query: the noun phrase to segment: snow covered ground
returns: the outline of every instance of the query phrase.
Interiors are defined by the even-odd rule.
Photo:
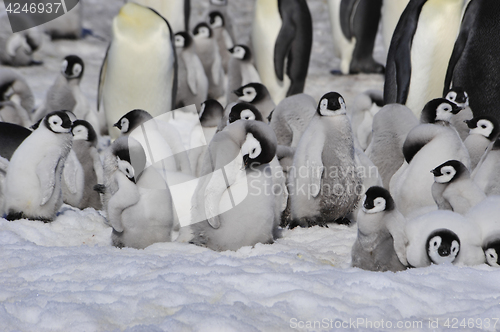
[[[356,236],[356,227],[338,226],[285,230],[282,238],[273,244],[242,248],[236,252],[216,252],[192,245],[177,243],[156,244],[143,250],[117,249],[110,245],[111,231],[100,213],[92,209],[81,211],[65,206],[56,220],[49,224],[24,220],[12,222],[0,218],[0,331],[235,331],[406,330],[410,331],[443,330],[500,331],[500,270],[484,265],[470,267],[443,265],[407,270],[403,272],[368,272],[350,267],[350,248]],[[374,75],[330,76],[329,70],[339,65],[333,56],[326,0],[308,0],[315,23],[314,48],[306,90],[317,99],[331,89],[345,95],[348,106],[358,92],[373,88],[382,89],[383,77]],[[107,43],[91,37],[78,41],[47,41],[38,55],[44,66],[19,69],[30,83],[39,104],[56,75],[62,58],[69,53],[80,54],[87,65],[81,88],[93,104],[96,98],[97,77]],[[108,38],[111,17],[116,14],[123,1],[117,0],[84,0],[85,26],[101,36]],[[249,16],[253,1],[231,0],[230,4],[239,24],[237,32],[243,39],[251,20]],[[202,16],[207,0],[193,0],[193,25]],[[378,46],[377,57],[380,61],[382,52]]]

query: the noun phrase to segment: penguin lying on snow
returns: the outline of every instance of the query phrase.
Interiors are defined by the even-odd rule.
[[[357,219],[358,231],[357,239],[353,245],[351,253],[352,262],[352,266],[373,271],[398,271],[405,270],[407,265],[406,254],[406,247],[407,241],[405,232],[406,222],[405,218],[396,209],[392,198],[387,190],[381,187],[371,187],[366,191],[362,209],[359,211]]]
[[[430,265],[432,263],[437,264],[448,263],[468,265],[478,265],[484,263],[485,257],[482,248],[481,234],[477,226],[459,214],[450,211],[440,210],[431,212],[409,220],[406,227],[406,234],[408,239],[407,254],[407,259],[410,266],[415,267],[422,267]]]
[[[273,243],[273,231],[278,227],[280,217],[279,212],[281,207],[276,195],[281,193],[273,193],[274,171],[269,163],[275,158],[276,146],[276,139],[274,133],[266,124],[256,121],[236,121],[215,135],[209,146],[205,163],[205,170],[201,173],[207,175],[200,179],[193,198],[193,220],[203,220],[189,227],[192,234],[191,243],[206,246],[217,251],[230,250],[236,250],[244,246],[252,246],[258,243]],[[236,201],[236,205],[232,204],[232,200]]]
[[[350,223],[346,218],[355,208],[360,198],[362,188],[362,181],[356,169],[353,136],[348,118],[346,114],[346,107],[343,97],[334,91],[324,95],[318,104],[317,111],[304,132],[296,149],[293,161],[293,171],[289,173],[288,185],[290,192],[291,213],[292,221],[289,228],[298,226],[305,227],[316,225],[324,225],[329,222]]]
[[[171,238],[171,232],[174,220],[172,201],[169,189],[159,173],[152,167],[144,168],[146,159],[140,144],[130,137],[121,137],[114,142],[110,148],[111,154],[115,157],[112,165],[107,165],[115,170],[107,181],[112,183],[116,189],[109,199],[106,206],[107,216],[110,224],[113,228],[112,237],[112,244],[118,248],[127,247],[142,249],[156,242],[169,242]],[[133,163],[134,158],[144,161]]]
[[[12,220],[25,218],[47,222],[53,221],[62,203],[61,180],[64,163],[71,149],[72,143],[72,136],[71,132],[72,121],[66,113],[58,111],[48,114],[41,122],[37,129],[23,141],[12,156],[7,172],[4,191],[5,197],[5,208],[8,220]]]

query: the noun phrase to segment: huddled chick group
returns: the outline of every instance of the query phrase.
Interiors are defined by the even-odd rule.
[[[45,100],[38,108],[27,81],[12,68],[0,67],[0,211],[9,221],[23,218],[52,222],[64,202],[79,209],[92,208],[102,211],[112,229],[111,243],[117,247],[144,248],[156,242],[169,242],[177,231],[179,240],[221,251],[275,241],[283,228],[326,226],[331,223],[357,225],[358,233],[352,248],[352,266],[375,271],[400,271],[407,268],[446,263],[500,265],[500,224],[497,220],[500,196],[500,179],[496,170],[500,128],[496,116],[469,108],[469,94],[452,79],[439,97],[420,89],[418,80],[396,70],[409,54],[399,51],[404,40],[403,22],[396,27],[388,52],[385,92],[370,90],[356,97],[350,108],[340,93],[327,91],[318,101],[303,92],[312,45],[312,20],[305,0],[256,0],[251,45],[237,44],[226,0],[211,0],[206,19],[189,31],[189,1],[164,1],[144,0],[125,3],[112,23],[112,38],[100,71],[97,108],[91,107],[79,85],[86,66],[78,55],[66,55],[53,85],[48,88]],[[363,1],[359,6],[340,6],[340,2],[331,0],[329,6],[335,43],[341,43],[341,73],[384,73],[384,67],[372,60],[374,34],[361,34],[360,29],[373,30],[374,16],[360,24],[375,4]],[[32,33],[4,37],[11,60],[0,59],[6,65],[28,65],[33,61],[20,60],[35,49]],[[417,9],[411,0],[401,17],[411,17]],[[412,58],[409,65],[416,78],[422,64]],[[356,19],[345,23],[346,10]],[[414,31],[416,49],[421,32]],[[472,0],[471,6],[481,6],[481,0]]]

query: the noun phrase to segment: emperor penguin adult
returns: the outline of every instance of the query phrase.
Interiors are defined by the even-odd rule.
[[[263,83],[268,89],[274,102],[278,103],[287,96],[303,93],[308,69],[312,45],[312,19],[306,0],[291,0],[287,1],[275,0],[256,0],[252,30],[252,49],[255,56],[255,65]]]
[[[179,32],[175,34],[175,43],[178,61],[178,86],[176,98],[176,108],[180,108],[189,105],[194,104],[198,105],[207,99],[209,82],[202,63],[196,52],[196,51],[192,36],[187,32]]]
[[[349,74],[366,73],[377,73],[382,74],[384,71],[384,66],[373,59],[373,52],[378,28],[381,15],[382,0],[329,0],[328,2],[331,26],[335,52],[340,61],[340,72],[345,75]]]
[[[35,65],[39,65],[43,63],[35,59],[34,53],[38,51],[42,45],[43,42],[42,33],[38,27],[35,27],[15,33],[12,32],[12,28],[6,12],[3,12],[0,16],[0,62],[4,65],[16,67]],[[22,13],[21,12],[17,18],[27,22],[27,26],[32,26],[29,16]]]
[[[145,167],[145,154],[140,145],[130,137],[119,137],[110,148],[112,157],[111,164],[107,163],[107,168],[113,170],[108,181],[116,188],[107,201],[106,208],[108,220],[113,229],[111,239],[114,246],[119,248],[128,247],[143,249],[157,242],[169,242],[174,221],[174,214],[172,200],[168,186],[158,172],[152,167]]]
[[[107,52],[101,68],[98,95],[98,110],[102,102],[107,121],[109,133],[112,138],[116,138],[120,135],[117,130],[112,127],[127,111],[134,109],[146,109],[154,117],[172,110],[175,106],[175,99],[177,87],[177,59],[175,50],[173,34],[169,24],[164,18],[152,9],[133,3],[127,3],[120,10],[119,14],[113,19],[112,30],[113,38]]]
[[[389,184],[392,177],[405,161],[403,151],[403,147],[406,137],[411,130],[419,124],[418,120],[410,109],[403,105],[397,104],[390,104],[383,107],[373,116],[371,141],[366,150],[366,154],[377,168],[382,180],[384,188],[389,189]]]
[[[215,38],[217,41],[221,58],[222,64],[226,74],[228,70],[228,66],[231,55],[229,51],[234,45],[233,39],[226,28],[225,18],[223,14],[219,11],[211,11],[208,15],[208,23],[209,23]]]
[[[214,37],[210,27],[206,22],[198,23],[193,30],[194,40],[196,48],[196,51],[202,63],[209,82],[208,98],[213,99],[220,99],[224,97],[225,93],[225,77],[217,42]]]
[[[66,112],[58,111],[49,114],[43,119],[37,129],[25,139],[13,154],[8,167],[4,190],[5,198],[5,208],[8,220],[12,220],[25,218],[47,222],[53,221],[62,203],[61,178],[64,164],[72,145],[72,136],[71,131],[72,121]]]
[[[270,122],[270,118],[271,114],[275,109],[276,105],[272,99],[267,88],[261,83],[252,82],[242,86],[232,92],[237,96],[237,102],[244,102],[249,103],[255,106],[262,114],[266,122]]]
[[[67,55],[61,63],[61,70],[54,83],[48,90],[44,104],[34,113],[33,118],[36,121],[42,118],[48,113],[59,110],[68,110],[74,113],[77,118],[88,121],[95,128],[100,129],[99,115],[95,110],[91,109],[90,105],[86,97],[83,93],[80,87],[80,83],[84,73],[85,67],[83,59],[76,55]]]
[[[457,160],[461,162],[468,168],[470,167],[470,158],[467,150],[457,132],[451,125],[449,120],[462,109],[455,104],[443,98],[438,98],[428,102],[422,111],[420,124],[412,129],[408,134],[403,145],[403,152],[405,161],[390,180],[389,188],[401,213],[408,218],[412,214],[420,214],[422,210],[430,206],[435,207],[431,189],[434,179],[430,171],[448,160]]]
[[[161,0],[127,0],[127,2],[133,2],[141,5],[147,7],[151,8],[159,14],[168,21],[174,33],[185,31],[189,31],[189,23],[191,8],[191,0],[171,0],[167,1]]]
[[[324,225],[329,222],[350,223],[346,218],[356,207],[362,193],[362,180],[356,170],[354,140],[349,120],[346,113],[346,107],[343,97],[335,92],[329,92],[322,97],[318,104],[316,113],[303,133],[295,152],[293,162],[293,171],[288,173],[288,186],[290,193],[291,222],[290,228],[297,226],[306,227],[317,225]]]
[[[459,106],[463,108],[456,116],[453,116],[450,122],[455,128],[458,132],[463,142],[469,134],[469,128],[465,121],[470,120],[474,117],[472,110],[469,105],[469,99],[468,95],[466,91],[459,87],[454,87],[446,92],[443,97],[453,102]]]
[[[467,126],[470,128],[470,133],[465,140],[464,143],[469,152],[471,163],[470,169],[473,171],[485,154],[489,153],[498,137],[499,137],[500,131],[499,124],[496,118],[492,116],[483,115],[485,116],[478,116],[466,121]]]
[[[232,92],[240,87],[251,83],[261,83],[260,77],[253,64],[251,49],[245,45],[238,44],[229,50],[231,54],[231,58],[229,61],[227,75],[226,100],[228,104],[238,100],[237,96]]]
[[[252,246],[258,243],[273,243],[273,234],[279,223],[280,200],[276,199],[278,193],[272,193],[269,188],[266,193],[263,188],[274,185],[274,173],[270,164],[276,154],[276,137],[268,125],[258,121],[239,120],[229,125],[222,131],[215,135],[208,148],[204,169],[193,198],[193,222],[198,222],[189,226],[192,236],[191,243],[204,246],[218,251],[231,250],[237,250],[244,246]]]
[[[490,115],[500,119],[500,112],[497,108],[496,102],[500,97],[500,93],[497,88],[500,83],[500,67],[494,59],[500,57],[500,50],[491,42],[500,32],[500,24],[497,19],[500,14],[500,3],[494,1],[474,0],[469,2],[463,17],[460,29],[448,64],[444,85],[444,90],[456,87],[462,87],[469,95],[471,108],[475,116],[482,115]]]
[[[102,203],[98,192],[93,189],[95,185],[103,183],[103,176],[104,176],[102,163],[97,148],[98,136],[95,130],[91,124],[84,120],[77,120],[73,122],[72,132],[73,134],[73,142],[72,149],[82,167],[84,176],[84,184],[82,197],[77,207],[83,209],[90,207],[98,210],[102,209]]]
[[[385,49],[385,55],[387,56],[393,34],[398,22],[401,15],[408,4],[409,0],[382,0],[381,19],[381,24],[383,41]]]
[[[441,96],[443,92],[446,70],[453,48],[455,40],[460,28],[460,22],[462,15],[464,0],[411,0],[406,7],[401,16],[394,32],[388,54],[386,66],[384,90],[384,99],[386,104],[393,103],[398,103],[408,106],[418,118],[427,101]]]
[[[358,214],[357,221],[358,231],[356,240],[353,245],[351,252],[352,266],[367,270],[376,271],[393,271],[393,272],[405,270],[407,265],[406,252],[407,239],[405,233],[406,221],[404,217],[396,208],[394,202],[388,190],[377,186],[369,188],[365,194],[361,209]]]
[[[440,264],[451,263],[457,265],[466,265],[470,266],[479,265],[485,262],[485,258],[482,245],[481,233],[477,225],[458,213],[446,210],[439,210],[430,212],[407,221],[406,232],[408,240],[408,244],[406,252],[408,263],[411,267],[424,267],[433,264]]]
[[[434,183],[431,188],[433,197],[439,209],[444,210],[450,210],[458,213],[464,215],[473,207],[486,198],[484,193],[470,177],[470,172],[462,162],[455,160],[450,160],[440,165],[431,171],[434,176]]]

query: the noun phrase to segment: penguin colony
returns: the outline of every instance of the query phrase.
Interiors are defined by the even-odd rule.
[[[500,265],[500,176],[498,172],[500,126],[496,107],[499,65],[486,59],[496,59],[498,50],[484,33],[499,32],[500,3],[484,0],[409,0],[396,7],[389,1],[374,1],[328,0],[335,54],[340,58],[340,69],[331,71],[336,75],[366,73],[385,75],[384,91],[367,90],[350,105],[339,92],[325,90],[318,100],[304,93],[312,45],[312,18],[305,0],[256,0],[249,43],[236,39],[229,0],[210,0],[204,22],[190,22],[190,0],[162,1],[127,1],[111,22],[111,39],[102,64],[97,91],[97,104],[90,103],[80,87],[87,59],[76,54],[61,54],[61,68],[38,107],[27,78],[11,67],[44,64],[35,57],[45,31],[53,38],[82,38],[93,33],[81,27],[81,3],[75,10],[72,24],[62,20],[17,34],[9,33],[5,17],[0,17],[0,129],[0,214],[9,221],[27,219],[54,222],[64,203],[79,209],[92,208],[102,212],[112,230],[110,245],[143,249],[156,242],[180,241],[220,251],[270,243],[295,227],[327,226],[334,223],[358,228],[351,253],[353,267],[374,271],[398,271],[435,264]],[[376,30],[382,19],[387,55],[385,66],[373,60]]]

